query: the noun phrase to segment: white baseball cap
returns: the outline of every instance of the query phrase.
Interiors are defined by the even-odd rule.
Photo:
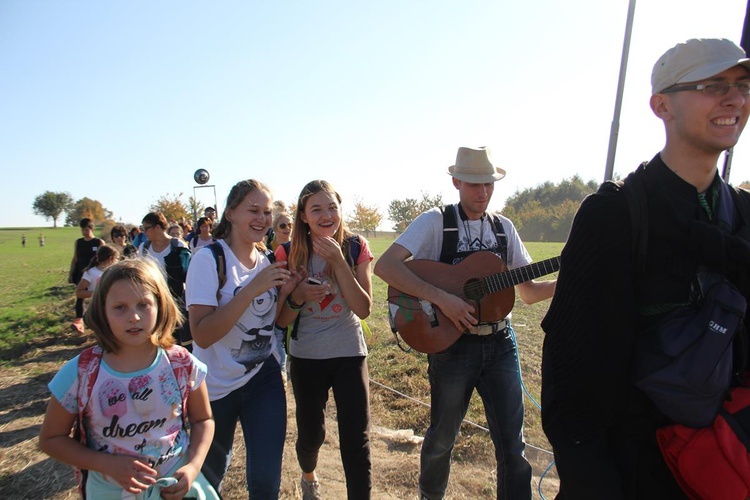
[[[737,65],[742,65],[750,70],[750,62],[743,49],[728,39],[690,39],[671,48],[659,58],[653,68],[651,79],[652,87],[652,94],[658,94],[667,88],[679,83],[695,82],[714,76]]]

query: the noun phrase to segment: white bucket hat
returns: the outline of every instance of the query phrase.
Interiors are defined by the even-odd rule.
[[[505,176],[506,172],[501,168],[492,166],[489,156],[489,150],[484,147],[477,148],[461,147],[458,150],[455,165],[448,167],[448,173],[455,178],[465,182],[480,184],[488,183],[497,181],[501,179]]]

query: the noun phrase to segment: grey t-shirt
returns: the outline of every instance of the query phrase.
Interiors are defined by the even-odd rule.
[[[309,359],[327,359],[341,357],[367,356],[367,348],[360,319],[353,313],[346,303],[338,287],[324,276],[325,260],[313,254],[308,264],[308,272],[310,276],[317,278],[330,285],[330,292],[322,302],[306,302],[300,313],[300,321],[296,339],[290,341],[289,352],[294,357]],[[358,236],[361,248],[356,265],[374,260],[366,238]],[[277,260],[279,260],[279,252],[277,248]]]

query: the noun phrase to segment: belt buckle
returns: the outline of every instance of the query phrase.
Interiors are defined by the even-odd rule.
[[[469,333],[479,336],[484,336],[493,335],[506,329],[507,327],[507,320],[505,319],[500,320],[500,321],[488,324],[478,325],[475,327],[475,331]]]

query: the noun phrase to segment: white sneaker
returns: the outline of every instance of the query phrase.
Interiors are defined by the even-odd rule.
[[[317,480],[310,482],[306,481],[303,476],[300,482],[303,500],[322,500],[322,496],[320,494],[320,484]]]

